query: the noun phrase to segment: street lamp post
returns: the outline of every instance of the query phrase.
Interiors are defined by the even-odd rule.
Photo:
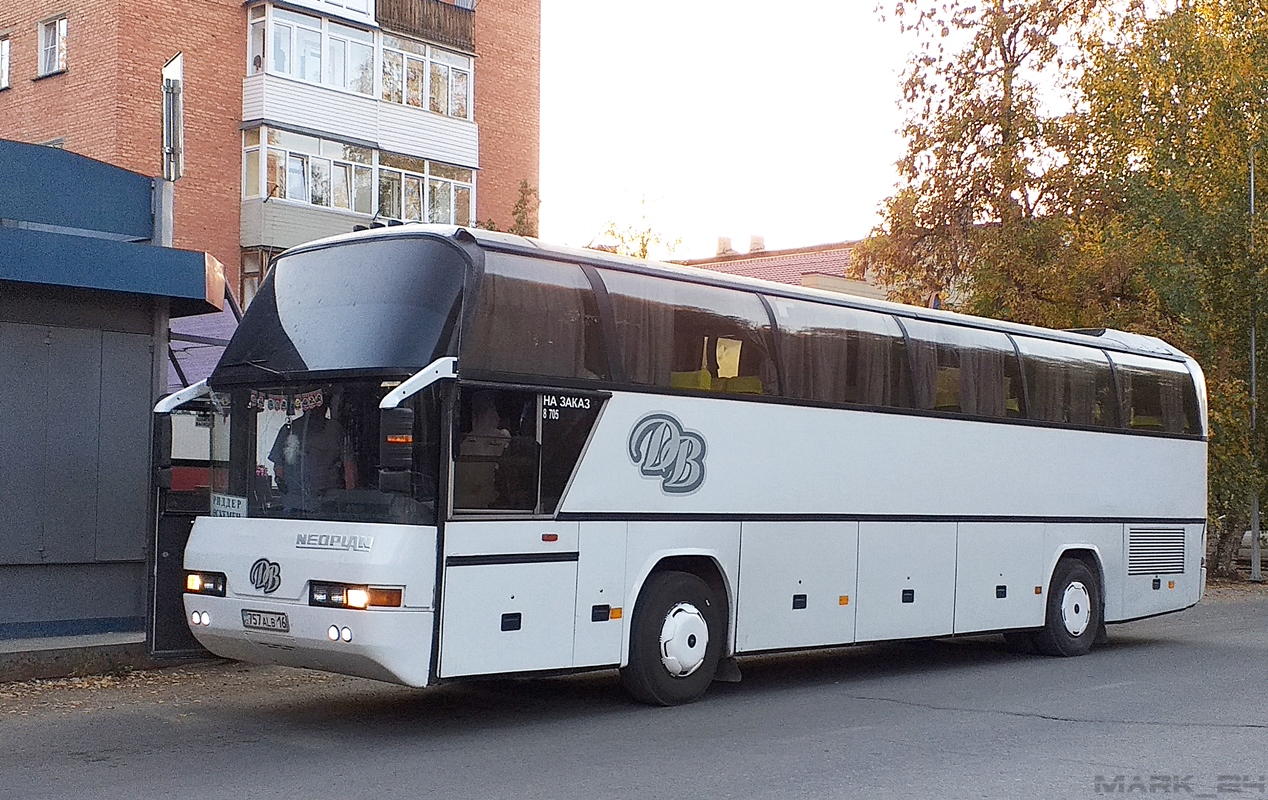
[[[1257,383],[1256,334],[1257,322],[1255,266],[1255,143],[1250,145],[1250,196],[1249,200],[1250,222],[1250,265],[1252,272],[1250,300],[1250,430],[1253,483],[1251,493],[1251,568],[1250,581],[1262,582],[1258,470],[1258,445],[1256,437],[1257,417]]]

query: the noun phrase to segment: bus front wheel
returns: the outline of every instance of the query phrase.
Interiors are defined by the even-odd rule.
[[[621,671],[622,684],[636,700],[655,705],[669,706],[691,702],[702,696],[715,676],[724,638],[720,607],[709,586],[697,576],[681,571],[667,571],[650,575],[641,593],[632,618],[629,663]]]
[[[1071,657],[1088,653],[1095,642],[1103,622],[1100,586],[1095,572],[1082,560],[1068,558],[1060,561],[1054,571],[1047,598],[1045,626],[1035,632],[1033,638],[1036,649],[1047,655]]]

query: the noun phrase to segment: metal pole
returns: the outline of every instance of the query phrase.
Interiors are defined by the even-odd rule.
[[[1262,578],[1258,471],[1257,412],[1257,352],[1256,331],[1257,325],[1255,255],[1255,145],[1251,144],[1250,151],[1250,252],[1251,257],[1250,306],[1250,433],[1252,453],[1252,470],[1254,477],[1251,500],[1251,564],[1250,581],[1261,582]]]

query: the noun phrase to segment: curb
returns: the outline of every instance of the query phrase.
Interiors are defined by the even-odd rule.
[[[101,674],[157,665],[149,658],[145,642],[133,644],[76,647],[6,653],[0,653],[0,683],[36,679],[55,678]]]
[[[0,684],[25,680],[91,676],[124,672],[136,669],[154,669],[207,660],[197,657],[155,659],[150,656],[145,641],[119,643],[53,647],[7,652],[0,652]]]

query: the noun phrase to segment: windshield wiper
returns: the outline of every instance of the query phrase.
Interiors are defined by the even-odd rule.
[[[263,364],[264,359],[256,359],[252,360],[236,362],[223,365],[228,368],[237,367],[248,366],[256,368],[278,376],[285,377],[286,373],[267,366]]]

